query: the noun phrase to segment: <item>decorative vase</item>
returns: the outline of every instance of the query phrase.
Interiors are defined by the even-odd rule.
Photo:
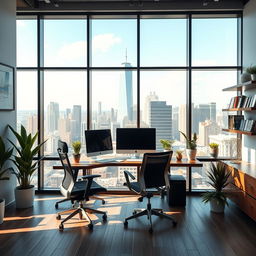
[[[5,200],[4,199],[0,199],[0,224],[4,223],[3,222],[5,210]]]
[[[197,149],[186,149],[186,152],[188,160],[191,161],[195,160],[196,158]]]
[[[251,78],[252,82],[255,82],[256,80],[256,74],[251,74]]]
[[[73,154],[74,161],[75,163],[79,163],[80,161],[81,154]]]
[[[210,155],[215,158],[219,157],[218,156],[218,150],[219,152],[218,148],[210,148]]]
[[[246,82],[251,81],[251,75],[248,73],[243,73],[240,75],[240,79],[241,83],[245,83]]]
[[[225,208],[225,204],[220,203],[215,199],[211,199],[210,202],[210,208],[212,212],[217,213],[223,213]]]
[[[15,188],[15,196],[16,208],[28,208],[33,206],[35,191],[35,189],[33,185],[30,186],[32,187],[25,189],[21,189],[18,187]]]

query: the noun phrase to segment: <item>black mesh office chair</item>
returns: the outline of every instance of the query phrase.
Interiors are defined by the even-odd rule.
[[[128,225],[128,220],[136,218],[146,214],[150,222],[150,227],[149,231],[151,232],[153,231],[152,222],[152,215],[166,218],[172,221],[174,227],[177,223],[171,216],[164,213],[162,209],[152,209],[151,206],[150,198],[153,197],[153,193],[148,191],[148,189],[157,189],[165,187],[168,188],[169,186],[169,179],[168,175],[170,167],[170,162],[173,151],[168,152],[154,153],[145,153],[143,159],[139,174],[139,182],[131,182],[130,178],[134,180],[135,178],[130,172],[124,171],[125,178],[126,180],[126,184],[130,190],[136,193],[141,195],[138,201],[142,201],[144,197],[147,197],[148,201],[146,210],[134,210],[133,215],[125,219],[124,226],[127,227]]]
[[[86,207],[83,206],[83,201],[86,201],[91,196],[97,193],[102,192],[106,192],[106,189],[101,186],[95,182],[93,183],[94,178],[100,177],[100,175],[86,175],[82,177],[83,181],[74,181],[73,176],[73,172],[69,160],[67,153],[63,153],[59,148],[58,153],[65,172],[65,175],[62,184],[60,188],[61,193],[67,198],[68,198],[72,201],[79,201],[79,207],[57,213],[56,219],[61,220],[61,215],[70,213],[70,215],[63,220],[59,226],[60,231],[64,229],[63,223],[70,219],[78,213],[81,220],[84,217],[89,222],[88,226],[91,230],[93,228],[93,224],[90,218],[86,212],[93,213],[103,214],[103,220],[106,220],[107,218],[106,212],[101,211]]]
[[[68,146],[66,142],[59,140],[58,141],[58,151],[59,149],[61,153],[68,153]],[[72,169],[72,173],[73,181],[76,183],[79,170],[78,168],[74,168],[76,169]],[[66,198],[55,203],[55,208],[58,209],[58,205],[63,202],[70,201],[71,201],[72,205],[74,202],[71,198]],[[102,204],[105,204],[105,200],[102,198],[96,196],[92,196],[89,198],[102,201]],[[65,179],[66,172],[64,172],[64,178],[62,182],[63,183]],[[92,181],[92,186],[95,186],[95,181]],[[63,184],[62,185],[63,187]]]

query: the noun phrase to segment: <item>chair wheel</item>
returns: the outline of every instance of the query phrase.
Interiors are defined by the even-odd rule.
[[[128,226],[128,221],[125,220],[124,223],[124,227],[127,228]]]
[[[104,205],[105,204],[105,200],[102,200],[102,204]]]
[[[173,227],[176,227],[177,226],[177,222],[175,221],[173,221]]]
[[[58,203],[55,203],[55,209],[58,209]]]
[[[149,233],[151,233],[152,235],[153,231],[153,228],[151,228],[153,227],[149,228]]]
[[[93,224],[91,222],[89,225],[88,223],[88,228],[91,230],[93,230]]]
[[[59,226],[59,230],[62,231],[64,230],[64,228],[63,224],[60,224]]]
[[[142,202],[143,200],[142,196],[141,198],[140,196],[138,199],[139,202]]]
[[[103,218],[104,221],[108,220],[107,219],[107,215],[105,213],[102,218]]]
[[[57,214],[59,215],[56,215],[56,219],[59,220],[61,220],[61,215]]]

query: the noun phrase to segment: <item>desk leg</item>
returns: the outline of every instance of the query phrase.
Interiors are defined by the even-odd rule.
[[[190,169],[188,169],[189,183],[189,193],[191,193],[192,189],[192,167],[187,167]]]

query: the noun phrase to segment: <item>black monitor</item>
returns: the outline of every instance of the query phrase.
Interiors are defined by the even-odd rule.
[[[113,151],[111,133],[110,129],[104,129],[100,130],[85,130],[85,136],[86,148],[87,156],[94,156],[113,153]]]
[[[138,153],[155,152],[156,148],[156,129],[154,128],[117,128],[116,133],[116,152],[119,153]]]

